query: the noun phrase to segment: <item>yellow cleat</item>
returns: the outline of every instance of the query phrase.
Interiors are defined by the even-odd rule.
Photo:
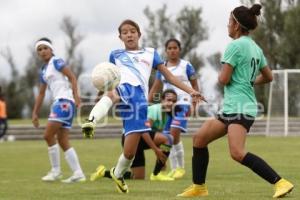
[[[152,173],[150,177],[150,180],[153,181],[174,181],[174,178],[168,176],[163,174],[164,173],[159,173],[156,175],[155,175]]]
[[[168,176],[175,179],[178,179],[182,178],[185,174],[185,169],[183,168],[176,168],[176,169],[171,171],[171,172],[168,173]]]
[[[208,196],[208,192],[207,188],[205,184],[197,185],[199,184],[194,184],[185,189],[183,193],[177,195],[177,197],[201,197]]]
[[[121,193],[128,193],[129,191],[128,187],[123,177],[119,178],[114,175],[114,173],[115,167],[113,167],[112,169],[111,167],[110,174],[111,176],[113,181],[115,182],[117,190]]]
[[[90,177],[90,181],[94,181],[103,177],[104,177],[106,169],[105,166],[101,165],[99,165],[96,170],[96,172],[92,173]]]
[[[276,183],[275,184],[274,188],[275,190],[275,194],[274,192],[273,198],[277,198],[284,197],[284,196],[292,191],[294,187],[294,185],[288,181],[282,178],[283,179],[281,179]]]

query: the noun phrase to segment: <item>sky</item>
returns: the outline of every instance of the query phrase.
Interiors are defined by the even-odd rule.
[[[0,34],[0,50],[2,51],[8,47],[10,48],[20,73],[24,72],[24,68],[30,55],[29,48],[33,46],[35,41],[40,38],[46,36],[50,38],[53,42],[56,55],[64,58],[65,54],[64,47],[66,38],[64,34],[60,29],[60,25],[61,21],[64,16],[70,16],[78,25],[79,32],[86,37],[79,46],[78,50],[82,52],[84,56],[85,71],[88,72],[98,63],[106,61],[111,50],[124,47],[119,39],[117,29],[121,21],[128,18],[136,21],[140,26],[142,30],[149,24],[143,13],[143,9],[148,5],[152,11],[162,7],[163,3],[167,5],[167,13],[174,17],[185,5],[198,8],[202,7],[202,17],[208,28],[209,38],[207,41],[201,43],[198,49],[199,53],[208,56],[216,52],[222,52],[231,39],[227,35],[227,24],[230,11],[235,7],[240,5],[240,0],[228,0],[224,1],[216,0],[37,0],[0,0],[0,25],[1,29]],[[5,60],[0,55],[0,78],[9,78],[10,70]]]

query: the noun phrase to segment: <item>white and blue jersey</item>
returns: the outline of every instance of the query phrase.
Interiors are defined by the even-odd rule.
[[[169,71],[183,83],[191,87],[190,80],[192,80],[196,78],[196,73],[194,68],[191,63],[182,59],[180,59],[180,61],[178,65],[174,66],[169,66],[167,67]],[[156,74],[156,79],[160,80],[163,84],[163,91],[167,89],[173,89],[177,94],[178,104],[190,104],[191,100],[191,95],[173,85],[167,81],[163,75],[158,71]]]
[[[115,64],[116,66],[120,67],[121,73],[121,78],[119,86],[116,88],[121,98],[122,102],[118,106],[119,111],[121,116],[123,120],[123,124],[124,132],[125,136],[131,133],[142,133],[151,130],[147,118],[147,109],[148,103],[147,99],[149,87],[148,84],[150,75],[151,75],[152,68],[157,69],[157,65],[164,64],[156,50],[152,48],[142,48],[144,49],[133,51],[128,51],[124,49],[115,50],[111,52],[110,57],[110,62]]]
[[[75,114],[75,107],[72,89],[68,80],[67,77],[62,74],[61,71],[66,65],[63,59],[53,56],[47,64],[42,67],[40,74],[40,82],[47,85],[53,97],[54,101],[51,107],[51,111],[48,118],[49,121],[57,121],[62,123],[64,128],[71,128],[73,118]]]
[[[169,132],[169,127],[177,128],[181,129],[182,133],[187,131],[186,126],[187,128],[187,118],[189,115],[191,100],[191,95],[173,85],[167,81],[163,75],[159,72],[157,72],[156,75],[156,79],[160,80],[163,84],[163,90],[169,89],[173,89],[177,94],[177,99],[176,107],[178,107],[179,111],[180,112],[176,112],[174,117],[170,118],[167,123],[168,125],[165,127],[164,132]],[[180,61],[178,65],[174,66],[168,66],[168,70],[183,83],[191,87],[190,79],[191,80],[197,79],[196,78],[196,73],[194,68],[191,63],[182,59],[180,59]]]

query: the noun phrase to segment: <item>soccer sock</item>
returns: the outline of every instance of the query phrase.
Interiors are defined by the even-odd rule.
[[[193,147],[192,165],[193,179],[193,183],[196,184],[204,184],[206,179],[207,167],[208,167],[209,159],[209,154],[208,149],[207,147],[201,148]]]
[[[69,147],[69,149],[65,151],[65,158],[69,166],[73,172],[74,173],[81,173],[81,174],[83,173],[79,163],[79,160],[75,150],[72,146],[70,149]]]
[[[132,179],[132,175],[131,171],[126,171],[124,175],[123,176],[124,179]],[[106,170],[104,176],[104,177],[108,178],[112,178],[110,174],[110,171],[108,170]]]
[[[107,96],[103,96],[96,104],[93,108],[89,116],[89,120],[93,120],[94,124],[95,123],[100,120],[105,116],[106,116],[109,110],[113,104],[112,100]]]
[[[265,161],[259,157],[249,152],[245,155],[245,156],[241,163],[249,168],[262,178],[269,182],[269,183],[274,184],[282,178],[265,162]]]
[[[161,162],[158,158],[156,161],[156,163],[153,173],[156,176],[158,174],[165,165],[165,162]],[[160,147],[163,151],[164,155],[166,155],[166,157],[168,157],[170,153],[171,146],[166,144],[161,144]]]
[[[114,175],[118,178],[121,178],[129,168],[131,166],[132,162],[134,159],[134,157],[130,160],[125,157],[123,153],[120,156],[117,164],[114,171]]]
[[[184,150],[183,143],[180,141],[178,144],[174,145],[174,148],[176,153],[175,155],[177,160],[177,164],[178,166],[176,167],[184,168]]]
[[[178,165],[177,164],[177,159],[175,150],[173,147],[170,152],[169,158],[170,162],[170,166],[171,170],[175,170],[176,169]],[[174,145],[172,146],[174,147]]]
[[[52,168],[51,170],[56,172],[60,172],[61,171],[60,164],[60,155],[59,148],[58,144],[56,144],[50,147],[48,147],[48,152],[50,163]]]

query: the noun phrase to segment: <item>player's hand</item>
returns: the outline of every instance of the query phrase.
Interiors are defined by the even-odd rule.
[[[200,92],[194,90],[190,95],[192,96],[193,102],[193,103],[197,103],[201,101],[207,102],[204,96],[202,96]]]
[[[162,149],[158,148],[155,150],[155,153],[158,159],[163,163],[165,163],[167,160],[167,156],[164,154]]]
[[[38,115],[36,114],[32,114],[32,122],[35,128],[38,128],[39,126],[39,122]]]
[[[91,121],[86,121],[88,122],[83,123],[81,127],[82,129],[82,131],[84,138],[92,138],[94,137],[95,127],[96,127],[95,123]]]

